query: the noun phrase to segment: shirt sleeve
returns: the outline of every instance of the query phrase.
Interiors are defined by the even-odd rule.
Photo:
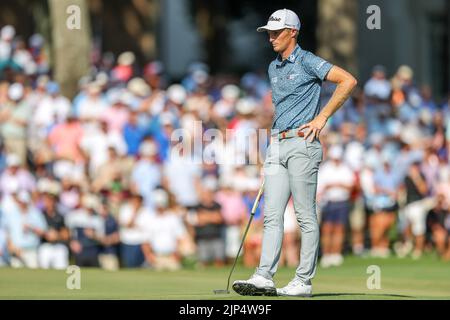
[[[333,65],[327,61],[317,56],[310,52],[308,52],[305,56],[303,63],[306,70],[310,75],[319,79],[322,81],[324,81],[328,73],[331,69]]]

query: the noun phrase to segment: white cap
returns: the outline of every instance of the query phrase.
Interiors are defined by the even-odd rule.
[[[287,28],[292,29],[300,30],[301,24],[299,19],[296,13],[290,10],[286,9],[282,9],[276,11],[269,17],[267,25],[258,28],[257,30],[258,32],[271,31],[279,30]]]
[[[167,208],[167,207],[169,203],[169,197],[166,191],[162,189],[157,189],[152,192],[154,204],[158,208]]]
[[[23,97],[24,91],[23,85],[19,83],[15,83],[10,86],[8,91],[8,95],[10,99],[15,101],[19,100]]]
[[[185,101],[187,97],[187,93],[185,89],[182,85],[176,84],[174,84],[169,87],[167,91],[167,95],[169,99],[178,104],[183,104]]]
[[[8,167],[14,167],[19,166],[21,165],[21,161],[18,155],[14,154],[8,154],[6,158],[6,163]]]
[[[142,97],[146,97],[150,95],[151,94],[151,90],[150,88],[145,81],[141,78],[134,78],[129,82],[127,87],[130,92],[137,96]]]
[[[224,86],[221,91],[221,96],[225,99],[231,100],[235,100],[239,98],[240,92],[240,88],[235,85],[230,84],[225,86]]]
[[[334,160],[338,160],[342,159],[343,155],[343,150],[341,146],[339,145],[333,145],[330,149],[328,153],[329,157]]]
[[[250,114],[255,111],[256,107],[256,101],[255,101],[251,98],[243,98],[239,100],[236,105],[236,110],[241,114],[246,115]]]
[[[142,143],[140,147],[139,148],[139,154],[142,156],[153,156],[157,154],[157,146],[152,142],[149,141]]]
[[[173,126],[174,124],[174,117],[171,113],[167,112],[163,112],[165,113],[160,114],[159,119],[160,125],[165,126],[165,125],[169,125]]]
[[[14,27],[10,25],[7,25],[2,28],[0,34],[1,32],[1,39],[7,41],[11,41],[15,36],[16,32]]]
[[[128,66],[132,65],[135,61],[135,56],[133,52],[128,51],[126,52],[121,53],[118,58],[118,63],[119,65]]]
[[[202,184],[204,189],[211,191],[216,191],[218,188],[219,184],[217,180],[218,179],[213,176],[208,176],[202,180]]]
[[[31,199],[30,195],[27,191],[23,190],[18,193],[17,197],[20,202],[28,204],[29,202],[30,204]]]

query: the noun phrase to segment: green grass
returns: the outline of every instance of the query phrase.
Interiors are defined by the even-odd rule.
[[[226,289],[226,282],[230,268],[226,267],[221,269],[210,268],[185,270],[177,272],[156,272],[149,270],[124,270],[117,272],[108,272],[97,269],[82,268],[81,273],[81,290],[69,290],[65,287],[68,276],[65,271],[13,269],[0,268],[0,299],[167,299],[199,299],[204,300],[217,299],[221,300],[230,299],[282,299],[280,298],[254,297],[241,297],[233,292],[229,295],[214,295],[213,289]],[[418,261],[394,258],[384,259],[361,258],[347,257],[343,266],[329,269],[318,268],[314,282],[314,299],[450,299],[450,263],[441,262],[433,255],[429,255]],[[381,269],[381,290],[368,290],[366,283],[369,276],[366,272],[369,265],[378,265]],[[275,279],[277,286],[284,286],[294,276],[294,269],[280,268]],[[254,269],[246,269],[238,265],[231,280],[246,279],[253,273]]]

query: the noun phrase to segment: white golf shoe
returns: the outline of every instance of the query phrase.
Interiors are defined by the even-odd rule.
[[[256,274],[255,274],[248,280],[240,280],[234,281],[232,287],[235,292],[243,296],[277,296],[277,290],[273,281]]]
[[[296,278],[290,282],[289,283],[289,284],[284,287],[280,289],[277,289],[277,295],[280,296],[304,297],[312,297],[312,285],[307,285],[303,283],[300,279]]]

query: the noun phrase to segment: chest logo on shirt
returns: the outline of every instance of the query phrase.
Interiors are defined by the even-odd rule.
[[[300,74],[296,73],[297,74],[291,74],[287,76],[287,80],[293,80],[297,78]]]
[[[272,79],[271,77],[271,82],[274,83],[274,84],[278,82],[278,77],[273,77]]]

